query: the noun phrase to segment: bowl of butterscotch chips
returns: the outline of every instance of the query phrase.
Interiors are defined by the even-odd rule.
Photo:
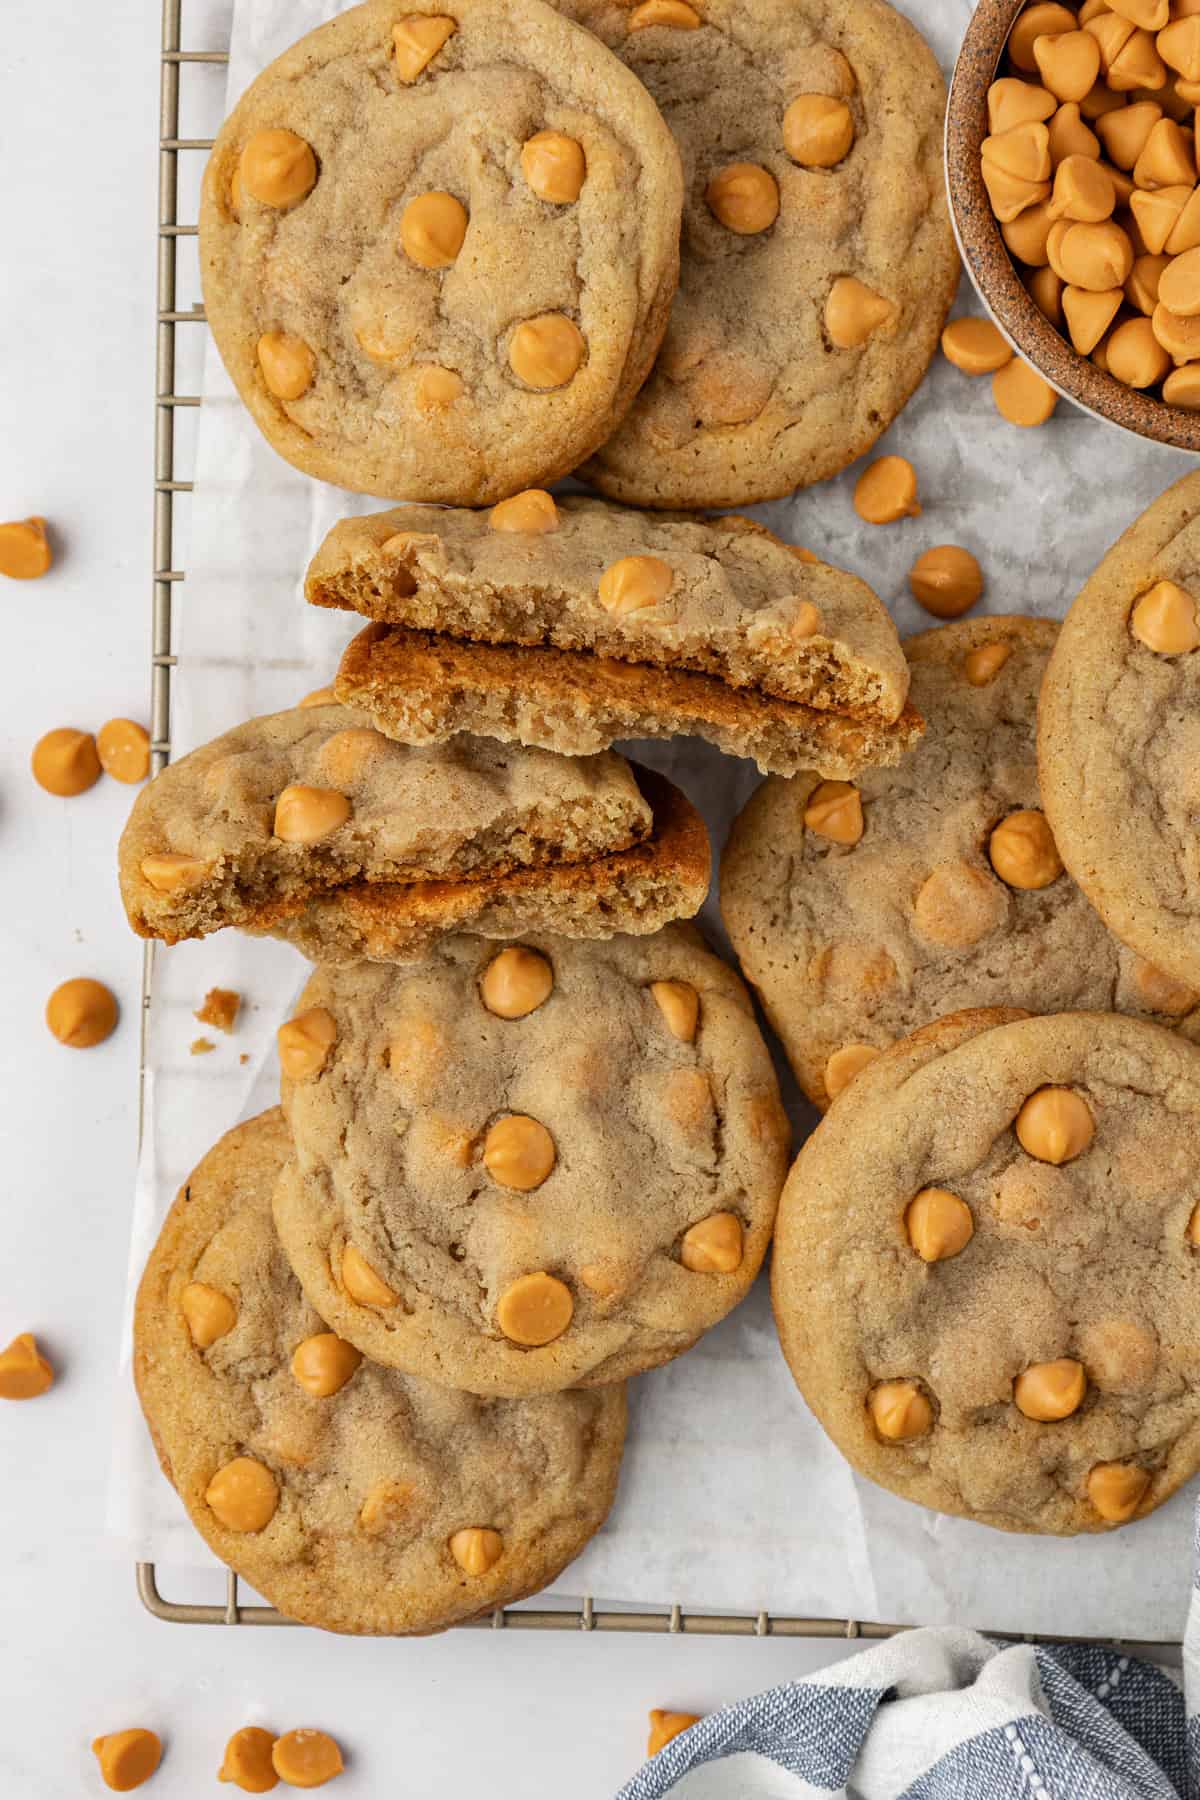
[[[1038,377],[1091,412],[1146,438],[1200,451],[1200,0],[980,0],[963,42],[950,91],[946,138],[947,180],[953,218],[964,261],[983,302],[1029,366],[1029,423],[1038,423]]]

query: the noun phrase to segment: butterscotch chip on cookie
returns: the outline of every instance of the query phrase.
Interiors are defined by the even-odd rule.
[[[905,706],[909,674],[892,624],[877,596],[854,576],[804,556],[750,520],[649,516],[588,498],[558,499],[550,530],[541,512],[531,529],[496,528],[495,514],[415,508],[345,520],[333,528],[307,571],[306,594],[312,603],[356,611],[382,626],[354,641],[338,674],[338,693],[367,709],[389,735],[424,743],[470,728],[572,754],[586,753],[619,737],[697,732],[734,753],[754,755],[768,767],[793,771],[805,755],[831,773],[847,774],[871,761],[895,761],[920,732],[920,720]]]
[[[874,1053],[944,1012],[1003,1003],[1038,1011],[1109,1008],[1153,1017],[1200,1039],[1200,992],[1181,987],[1115,939],[1063,866],[1039,795],[1035,742],[1038,693],[1058,628],[1047,620],[999,616],[949,624],[907,640],[913,703],[927,720],[926,736],[897,771],[866,770],[853,784],[857,813],[848,797],[818,805],[829,785],[810,772],[787,782],[772,778],[754,793],[733,829],[721,868],[721,905],[731,940],[807,1095],[823,1109]]]
[[[944,194],[941,149],[945,88],[934,58],[915,28],[882,0],[704,0],[696,5],[630,7],[619,0],[561,0],[562,9],[598,35],[646,84],[676,137],[686,174],[680,285],[657,364],[628,417],[584,468],[584,478],[615,499],[652,507],[724,506],[768,499],[830,476],[868,449],[893,420],[921,379],[936,349],[960,270]]]
[[[1197,1247],[1188,1230],[1198,1192],[1194,1145],[1200,1122],[1200,1050],[1159,1026],[1114,1014],[1074,1013],[1032,1018],[1013,1009],[990,1009],[941,1018],[885,1052],[850,1086],[802,1149],[783,1192],[773,1250],[772,1297],[785,1356],[809,1407],[857,1470],[907,1499],[1006,1530],[1063,1534],[1101,1531],[1151,1512],[1200,1467],[1200,1375],[1194,1326]]]
[[[621,1379],[679,1355],[744,1296],[762,1262],[786,1165],[788,1135],[773,1070],[742,984],[689,926],[671,925],[653,936],[584,945],[537,933],[504,947],[467,936],[442,939],[419,965],[323,967],[307,986],[297,1008],[326,1018],[334,1038],[320,1062],[281,1083],[296,1152],[275,1193],[276,1220],[289,1260],[322,1318],[369,1358],[470,1392],[521,1395]]]
[[[230,1132],[209,1152],[181,1191],[152,1252],[139,1290],[134,1325],[134,1369],[140,1398],[161,1463],[198,1529],[216,1554],[290,1617],[344,1633],[417,1634],[437,1631],[527,1595],[552,1581],[602,1523],[615,1492],[625,1428],[623,1387],[512,1400],[483,1400],[373,1365],[331,1332],[306,1301],[280,1247],[271,1219],[271,1191],[291,1149],[282,1115],[275,1109]],[[214,1330],[197,1331],[197,1293],[224,1304]],[[463,1559],[460,1543],[476,1535],[486,1539],[491,1554]]]
[[[1039,722],[1039,770],[1047,813],[1065,864],[1111,929],[1178,990],[1200,992],[1200,871],[1196,828],[1200,810],[1200,556],[1200,476],[1189,476],[1168,489],[1109,551],[1070,609],[1045,678]]]
[[[139,795],[120,842],[119,869],[126,911],[135,932],[172,942],[232,926],[284,934],[309,902],[362,883],[480,883],[519,872],[539,871],[550,882],[560,871],[610,857],[651,837],[654,817],[627,762],[611,753],[575,761],[478,738],[460,738],[452,749],[404,747],[376,731],[365,715],[333,704],[300,707],[247,722],[170,765]]]
[[[481,505],[573,470],[619,424],[654,361],[677,280],[682,171],[671,135],[643,86],[600,43],[538,0],[461,0],[447,13],[406,0],[366,0],[308,34],[265,70],[243,96],[217,138],[207,169],[200,213],[200,259],[208,321],[238,391],[273,448],[302,471],[346,488],[391,497]]]

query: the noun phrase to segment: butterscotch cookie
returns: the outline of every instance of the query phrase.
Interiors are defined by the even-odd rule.
[[[1035,741],[1038,692],[1058,627],[1051,621],[999,616],[947,624],[907,640],[913,702],[927,721],[926,736],[896,771],[866,771],[853,785],[830,783],[811,773],[759,787],[734,825],[722,864],[721,905],[730,938],[807,1095],[822,1109],[877,1052],[931,1019],[963,1008],[1009,1004],[1041,1012],[1082,1008],[1146,1014],[1200,1038],[1200,997],[1126,949],[1113,937],[1063,867],[1039,798]]]
[[[365,883],[482,884],[484,906],[497,879],[525,870],[554,888],[562,870],[604,863],[636,844],[654,845],[654,815],[625,759],[609,753],[577,761],[464,736],[445,749],[404,747],[376,731],[367,716],[332,704],[299,707],[246,722],[168,766],[138,797],[119,845],[119,873],[128,919],[136,932],[173,942],[233,925],[288,935],[297,917],[332,893]],[[445,915],[454,924],[465,901],[447,891]],[[690,885],[674,883],[682,904],[689,904],[697,884],[693,866]]]
[[[402,1634],[435,1632],[535,1591],[554,1579],[603,1522],[615,1492],[626,1425],[622,1387],[509,1401],[482,1400],[375,1366],[330,1331],[307,1303],[282,1253],[271,1220],[271,1191],[291,1146],[281,1114],[275,1109],[228,1133],[200,1163],[169,1213],[140,1284],[134,1322],[134,1370],[141,1402],[165,1473],[213,1551],[290,1617],[341,1632]]]
[[[712,854],[705,823],[685,796],[660,774],[638,767],[635,776],[654,817],[650,834],[629,848],[576,863],[565,863],[460,881],[366,882],[312,894],[275,918],[269,934],[289,940],[314,962],[414,960],[447,932],[466,931],[487,939],[504,939],[541,931],[568,938],[607,939],[618,933],[648,935],[675,920],[695,916],[708,894]]]
[[[528,494],[490,513],[411,508],[342,521],[330,532],[309,568],[305,591],[311,603],[356,611],[386,627],[364,634],[349,648],[337,679],[337,693],[367,709],[388,734],[421,742],[443,739],[473,720],[475,729],[577,755],[622,736],[698,732],[724,748],[792,769],[803,756],[832,771],[848,774],[868,761],[895,761],[920,733],[920,720],[905,705],[909,674],[893,623],[866,584],[785,544],[751,520],[653,517],[591,499]]]
[[[517,1395],[612,1381],[671,1359],[727,1313],[748,1290],[763,1258],[786,1165],[787,1133],[771,1063],[740,981],[687,926],[670,926],[654,936],[583,945],[537,934],[502,949],[472,937],[444,938],[421,964],[391,968],[365,962],[318,971],[280,1035],[283,1101],[296,1147],[275,1195],[275,1217],[286,1252],[312,1303],[339,1333],[376,1360],[470,1392]]]
[[[833,474],[868,448],[893,420],[921,379],[933,355],[960,274],[941,173],[945,86],[932,54],[915,29],[882,0],[678,0],[630,6],[618,0],[562,0],[563,9],[594,31],[646,83],[674,133],[683,160],[685,201],[680,285],[658,363],[626,420],[581,472],[601,490],[623,501],[657,507],[730,505],[775,497]]]
[[[223,127],[208,163],[200,215],[200,257],[207,316],[231,377],[269,443],[299,469],[340,486],[387,497],[481,504],[570,471],[617,426],[651,367],[677,280],[682,175],[672,137],[642,85],[596,40],[536,0],[455,0],[449,12],[411,0],[367,0],[304,37],[258,76]]]
[[[1008,1530],[1065,1534],[1105,1530],[1152,1511],[1200,1467],[1200,1345],[1196,1329],[1197,1185],[1195,1144],[1200,1122],[1200,1050],[1158,1026],[1109,1013],[1037,1017],[993,1009],[939,1019],[885,1053],[853,1084],[803,1147],[783,1193],[773,1251],[772,1295],[784,1352],[802,1394],[837,1445],[859,1471],[909,1500]]]
[[[1200,991],[1200,658],[1200,476],[1192,475],[1166,490],[1109,552],[1072,605],[1047,672],[1039,721],[1039,770],[1045,804],[1064,862],[1113,932],[1181,986]]]

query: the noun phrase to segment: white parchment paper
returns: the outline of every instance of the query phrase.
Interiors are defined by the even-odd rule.
[[[1182,1495],[1138,1527],[1099,1539],[1067,1541],[1007,1536],[910,1506],[854,1476],[807,1412],[780,1357],[763,1282],[744,1305],[685,1358],[631,1384],[632,1424],[619,1498],[609,1522],[553,1591],[625,1601],[919,1623],[964,1623],[997,1630],[1158,1637],[1180,1633],[1187,1594],[1189,1495]],[[755,511],[779,533],[862,575],[890,605],[902,634],[930,623],[908,596],[906,572],[921,548],[949,541],[972,547],[987,573],[986,610],[1061,615],[1108,544],[1167,484],[1192,466],[1186,455],[1143,444],[1063,404],[1045,429],[1022,433],[995,415],[987,381],[971,381],[938,358],[920,391],[878,449],[904,452],[919,469],[922,517],[885,528],[864,527],[851,507],[857,465],[837,480]],[[382,505],[312,482],[284,465],[261,439],[208,344],[184,585],[176,587],[173,739],[176,756],[251,715],[284,707],[328,680],[357,619],[304,606],[299,585],[307,561],[336,517]],[[274,1033],[304,978],[306,965],[289,947],[228,934],[159,952],[149,1030],[146,1128],[134,1210],[129,1298],[161,1218],[182,1180],[221,1132],[275,1100]],[[207,1553],[158,1470],[127,1379],[121,1384],[110,1523],[143,1556],[178,1566],[205,1562]],[[754,768],[687,739],[638,747],[637,755],[670,773],[703,809],[718,848],[758,777]],[[298,35],[342,9],[333,0],[235,0],[229,99]],[[247,999],[237,1033],[209,1056],[192,1057],[193,1011],[211,984],[236,987]],[[905,0],[949,73],[970,9],[969,0]],[[813,1123],[789,1079],[784,1085],[799,1138]],[[713,901],[701,921],[727,952]],[[980,310],[965,280],[958,310]]]

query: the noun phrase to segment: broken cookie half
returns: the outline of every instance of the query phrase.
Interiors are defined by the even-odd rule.
[[[923,722],[907,703],[908,671],[892,621],[876,595],[856,577],[811,558],[748,519],[649,515],[576,495],[557,499],[539,491],[516,496],[488,512],[413,506],[340,522],[329,533],[309,568],[305,593],[312,604],[354,611],[376,623],[347,650],[335,684],[339,698],[368,710],[381,730],[402,741],[431,744],[468,730],[574,755],[594,753],[622,737],[697,735],[782,775],[806,768],[843,779],[871,765],[893,765],[920,736]]]
[[[367,716],[332,703],[298,708],[249,721],[169,766],[138,796],[118,853],[122,897],[134,931],[172,943],[231,926],[290,939],[314,960],[407,960],[449,930],[507,937],[534,928],[591,938],[648,933],[700,909],[708,889],[711,855],[704,825],[687,800],[668,782],[609,752],[575,760],[466,735],[443,747],[399,745],[376,730]]]

